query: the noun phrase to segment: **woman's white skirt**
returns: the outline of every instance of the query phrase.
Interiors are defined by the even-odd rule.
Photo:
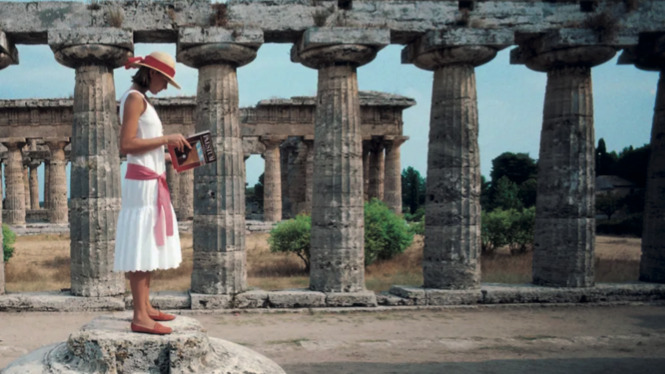
[[[164,246],[158,247],[155,240],[154,229],[157,217],[157,180],[132,180],[124,179],[122,191],[122,204],[118,219],[115,244],[114,271],[119,272],[146,271],[175,268],[180,265],[182,258],[177,220],[172,205],[170,206],[173,216],[173,236],[167,236]]]

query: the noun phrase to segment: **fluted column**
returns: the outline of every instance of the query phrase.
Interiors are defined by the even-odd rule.
[[[475,67],[490,61],[497,54],[497,49],[491,46],[475,45],[448,47],[445,33],[433,33],[407,47],[403,53],[403,62],[411,62],[421,68],[434,71],[428,148],[427,195],[425,206],[425,243],[423,257],[424,286],[429,288],[450,289],[472,289],[480,286],[480,247],[481,243],[480,170],[478,139],[478,118],[475,73]],[[445,37],[440,42],[436,37]]]
[[[23,162],[21,149],[25,144],[25,139],[15,139],[17,140],[2,141],[7,148],[7,158],[5,166],[5,177],[6,191],[5,210],[7,219],[5,223],[16,226],[25,225],[25,218],[26,214],[25,207],[25,185],[23,179]]]
[[[383,201],[384,195],[385,160],[383,139],[379,138],[374,138],[371,142],[369,160],[369,177],[368,200],[375,198]]]
[[[400,147],[409,137],[387,137],[384,141],[385,147],[385,171],[384,194],[383,200],[386,204],[395,214],[402,214],[402,198],[401,175],[401,156]]]
[[[132,33],[128,30],[101,28],[77,28],[72,30],[50,30],[48,36],[50,46],[58,62],[75,70],[75,78],[72,135],[71,140],[71,209],[70,224],[71,258],[71,291],[73,295],[95,297],[123,294],[125,287],[124,274],[113,272],[116,226],[121,202],[118,139],[119,122],[116,109],[113,69],[122,65],[133,53]]]
[[[362,140],[362,155],[363,177],[363,199],[367,202],[370,198],[369,191],[370,187],[370,183],[371,147],[371,140]]]
[[[178,204],[178,209],[176,212],[178,219],[183,220],[192,220],[194,215],[194,181],[195,175],[194,170],[188,170],[178,174],[179,185],[178,189],[179,193]]]
[[[652,126],[650,148],[650,157],[647,174],[645,204],[642,239],[642,252],[640,266],[639,281],[665,283],[665,141],[665,34],[642,36],[637,47],[625,49],[619,60],[619,63],[630,63],[641,69],[651,71],[658,71],[659,75]]]
[[[41,160],[31,160],[29,164],[29,183],[30,201],[30,205],[31,209],[35,210],[40,209],[39,200],[39,187],[38,168],[41,164]]]
[[[51,160],[48,159],[44,160],[45,167],[44,168],[44,209],[49,209],[50,207],[49,200],[50,186],[49,182],[50,172],[50,161]],[[63,152],[64,154],[64,149]]]
[[[49,201],[48,208],[48,214],[49,222],[55,224],[65,224],[69,222],[69,214],[67,192],[66,169],[67,161],[64,149],[70,139],[53,139],[45,138],[45,142],[49,148],[51,155],[51,159],[48,165],[48,177],[47,182]]]
[[[180,205],[182,200],[180,193],[180,186],[179,175],[173,167],[171,161],[167,160],[166,163],[166,175],[167,183],[171,197],[171,202],[175,212],[178,220],[182,220],[182,217],[178,214]]]
[[[550,38],[546,40],[532,40],[513,52],[512,58],[522,53],[519,60],[531,69],[547,73],[547,79],[538,166],[538,178],[533,263],[533,284],[562,287],[588,287],[594,285],[595,202],[594,194],[595,170],[592,84],[591,79],[591,67],[606,61],[614,56],[615,50],[609,47],[573,47],[559,45]]]
[[[32,209],[31,202],[30,194],[29,169],[29,159],[24,156],[23,161],[22,173],[24,192],[24,203],[26,211]]]
[[[284,139],[268,137],[261,137],[261,141],[265,144],[266,149],[263,155],[265,160],[264,181],[264,221],[269,221],[274,222],[281,221],[282,217],[282,198],[281,175],[281,163],[280,150],[279,146]]]
[[[311,242],[310,257],[311,262],[310,277],[310,289],[325,292],[359,292],[365,290],[364,277],[364,216],[361,123],[356,68],[373,60],[379,48],[388,42],[388,35],[382,32],[374,34],[370,31],[364,35],[365,30],[335,29],[308,29],[292,50],[292,60],[318,70],[317,101],[315,123]],[[360,34],[364,44],[340,44]]]
[[[311,215],[312,209],[313,180],[314,158],[314,143],[313,139],[306,139],[306,138],[302,140],[306,148],[305,177],[305,189],[304,212]]]
[[[239,118],[237,68],[251,62],[256,56],[256,52],[263,40],[263,33],[250,30],[238,30],[234,32],[219,28],[206,29],[205,35],[199,28],[180,29],[177,60],[199,70],[196,103],[196,131],[210,130],[216,147],[217,163],[196,168],[194,172],[194,219],[193,223],[194,267],[192,274],[191,292],[203,294],[234,294],[246,290],[245,217],[245,169]]]

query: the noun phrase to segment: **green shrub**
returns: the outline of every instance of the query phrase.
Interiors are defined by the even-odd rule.
[[[309,215],[302,214],[293,219],[280,222],[271,230],[268,242],[271,252],[290,252],[294,253],[303,260],[307,271],[310,269],[310,243],[311,219]]]
[[[511,253],[522,253],[527,251],[529,247],[533,242],[535,218],[535,206],[527,209],[510,209],[506,210],[500,209],[496,209],[490,212],[482,212],[482,224],[481,235],[482,251],[485,253],[490,253],[501,247],[509,246]]]
[[[8,225],[2,223],[3,243],[3,259],[6,264],[12,256],[14,251],[14,245],[16,238],[15,234]]]
[[[372,201],[365,203],[364,213],[365,231],[364,235],[365,239],[365,265],[369,265],[376,260],[383,260],[392,258],[395,255],[403,252],[411,243],[413,239],[413,234],[409,228],[409,226],[401,217],[397,215],[381,201],[377,199],[372,199]]]
[[[394,213],[381,201],[375,199],[370,202],[366,203],[364,209],[364,219],[365,227],[364,231],[365,245],[365,266],[379,259],[388,259],[399,253],[403,252],[412,242],[413,236],[408,224],[399,216]],[[304,261],[307,272],[310,268],[311,217],[307,215],[298,215],[296,218],[280,222],[270,233],[268,243],[272,252],[293,252]],[[424,229],[424,216],[421,221]]]

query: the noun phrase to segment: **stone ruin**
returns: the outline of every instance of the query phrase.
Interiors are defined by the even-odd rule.
[[[194,130],[212,130],[220,158],[215,165],[194,171],[193,212],[194,262],[191,290],[187,295],[163,299],[162,305],[193,308],[332,306],[377,305],[427,305],[517,302],[573,302],[664,298],[664,287],[652,284],[606,286],[594,284],[594,137],[591,69],[622,52],[618,62],[661,72],[654,112],[640,275],[641,281],[665,283],[664,219],[665,197],[665,135],[665,2],[653,0],[483,0],[233,0],[219,5],[200,0],[95,2],[89,4],[66,2],[0,2],[0,73],[6,80],[19,59],[16,44],[49,44],[58,62],[76,70],[71,133],[71,295],[48,295],[51,309],[55,303],[63,309],[76,307],[123,308],[124,277],[111,272],[115,222],[120,204],[118,159],[113,71],[133,55],[134,43],[177,43],[177,60],[199,70]],[[267,292],[247,289],[245,253],[244,155],[236,71],[254,59],[263,43],[292,43],[291,60],[319,71],[313,137],[311,265],[309,290]],[[364,190],[363,142],[356,68],[373,60],[379,50],[390,43],[404,45],[402,61],[433,72],[432,103],[429,134],[423,288],[394,287],[389,295],[376,295],[365,288],[363,258],[363,212]],[[532,285],[514,288],[480,284],[480,181],[475,67],[494,59],[498,50],[513,46],[511,62],[547,74],[540,152]],[[6,310],[30,303],[30,295],[5,295],[0,300]],[[7,166],[20,171],[17,143],[3,139],[8,145]],[[272,173],[278,166],[273,139],[267,138],[266,150]],[[0,292],[4,291],[4,276],[0,272]],[[37,310],[42,299],[31,304]],[[276,173],[266,177],[279,180]]]

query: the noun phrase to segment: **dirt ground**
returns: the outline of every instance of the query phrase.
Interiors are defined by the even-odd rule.
[[[665,305],[579,306],[533,306],[494,306],[399,310],[359,311],[305,310],[294,312],[241,312],[205,313],[181,312],[199,320],[211,336],[242,344],[274,360],[290,374],[385,373],[415,374],[436,373],[517,373],[536,372],[540,374],[569,373],[663,373],[665,366]],[[95,317],[107,313],[0,313],[0,369],[15,359],[41,346],[66,340],[68,335]]]

